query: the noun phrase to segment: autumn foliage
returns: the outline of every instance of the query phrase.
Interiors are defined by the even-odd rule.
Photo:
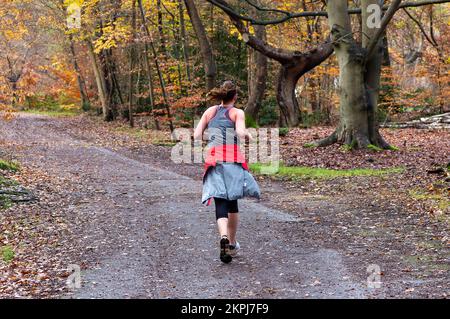
[[[204,71],[199,45],[183,0],[127,0],[115,2],[103,0],[76,0],[23,1],[9,0],[0,2],[0,110],[63,107],[101,110],[102,106],[98,83],[104,81],[105,98],[113,118],[129,117],[129,97],[132,93],[132,114],[150,116],[152,125],[162,127],[173,120],[177,126],[192,126],[194,119],[207,107]],[[450,7],[443,5],[411,8],[406,11],[399,10],[388,29],[387,36],[389,64],[383,68],[380,108],[383,119],[399,114],[433,113],[447,111],[449,71],[448,37],[450,33],[447,18]],[[211,44],[218,68],[216,81],[233,78],[243,89],[240,106],[245,107],[249,77],[249,52],[240,34],[222,11],[205,1],[195,3]],[[305,126],[317,123],[336,123],[338,115],[337,85],[339,68],[333,55],[322,64],[303,76],[297,84],[296,95]],[[293,19],[281,24],[266,26],[267,42],[279,48],[304,51],[324,41],[329,31],[325,18],[311,17],[303,19]],[[277,124],[273,114],[279,112],[275,104],[277,65],[270,59],[266,89],[260,114],[272,114],[270,118],[263,116],[262,123]],[[300,1],[261,1],[261,5],[293,12],[323,10],[320,4]],[[79,8],[80,27],[68,28],[68,18]],[[98,71],[88,53],[91,46]],[[133,47],[133,64],[130,70],[130,51]],[[242,5],[243,12],[250,15],[249,7]],[[254,33],[254,27],[249,25],[250,32]],[[151,51],[150,43],[154,46],[156,52]]]

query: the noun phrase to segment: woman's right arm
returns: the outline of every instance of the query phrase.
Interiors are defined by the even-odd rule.
[[[236,125],[236,133],[240,139],[244,139],[247,137],[250,139],[248,140],[252,140],[253,138],[246,128],[245,121],[245,113],[244,111],[240,109],[236,109],[236,117],[235,121]]]
[[[203,134],[208,124],[209,118],[209,114],[212,112],[210,111],[214,108],[210,107],[212,108],[207,109],[202,116],[194,132],[194,140],[202,140],[203,138]]]

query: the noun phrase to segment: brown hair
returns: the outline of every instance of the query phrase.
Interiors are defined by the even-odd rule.
[[[232,101],[233,99],[236,95],[238,91],[238,87],[231,81],[225,81],[219,88],[215,88],[208,93],[208,97],[212,100],[215,100],[222,101],[225,103]]]

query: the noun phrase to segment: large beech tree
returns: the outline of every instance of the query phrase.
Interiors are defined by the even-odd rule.
[[[378,26],[374,26],[373,20],[376,13],[372,8],[384,5],[384,1],[376,0],[361,0],[360,11],[362,17],[361,29],[362,39],[360,43],[354,37],[347,0],[327,0],[327,7],[328,21],[340,70],[339,79],[340,113],[340,121],[335,131],[327,138],[314,142],[313,145],[320,146],[326,146],[337,142],[346,144],[354,148],[365,148],[369,146],[374,146],[388,150],[391,146],[384,140],[379,131],[379,124],[377,120],[377,112],[380,86],[381,68],[383,60],[383,39],[387,27],[397,10],[402,7],[432,4],[433,1],[429,1],[403,3],[399,0],[392,0],[389,6],[383,7],[386,11]],[[434,1],[435,4],[449,1]]]
[[[380,136],[378,123],[376,119],[380,81],[382,54],[381,39],[385,29],[401,3],[401,0],[394,0],[391,4],[379,26],[375,27],[369,20],[375,13],[370,10],[369,6],[379,4],[379,0],[361,0],[362,24],[362,42],[358,43],[353,35],[347,0],[332,0],[327,2],[328,19],[340,70],[339,79],[340,113],[340,122],[336,130],[329,138],[313,143],[319,146],[327,145],[337,142],[342,142],[353,147],[362,148],[372,145],[383,148],[389,148],[389,144]]]

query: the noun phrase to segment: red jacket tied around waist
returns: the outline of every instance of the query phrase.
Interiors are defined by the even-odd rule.
[[[207,155],[205,159],[204,170],[205,175],[210,167],[215,166],[217,162],[229,162],[240,163],[245,170],[248,170],[248,165],[246,162],[245,157],[241,152],[237,144],[226,145],[214,146],[209,149]]]

